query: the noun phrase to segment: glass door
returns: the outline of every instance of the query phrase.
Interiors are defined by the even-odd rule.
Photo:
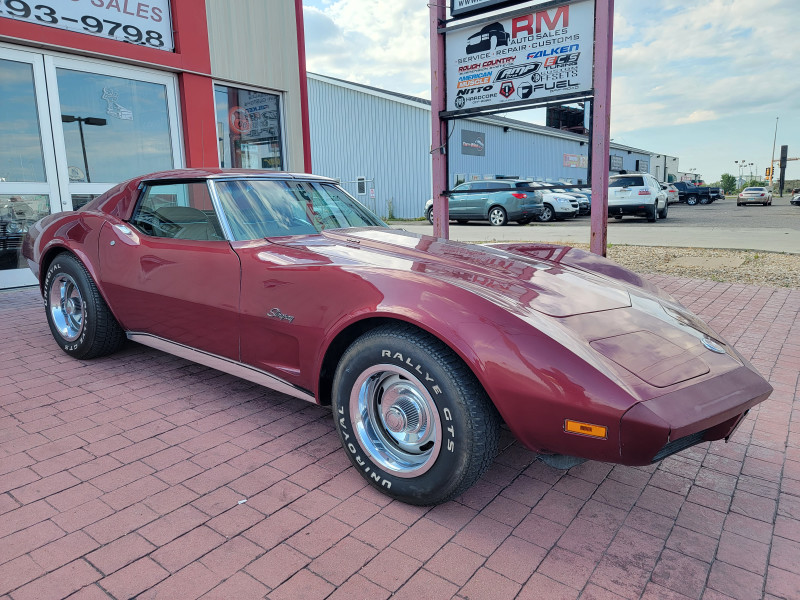
[[[70,210],[75,210],[118,183],[139,175],[181,167],[182,159],[175,77],[131,67],[103,64],[88,60],[45,56],[45,66],[49,87],[58,91],[50,96],[50,112],[55,144],[60,188]]]
[[[4,99],[0,114],[0,216],[0,288],[15,287],[36,284],[36,280],[20,253],[22,241],[28,227],[44,216],[71,207],[66,202],[62,205],[59,194],[52,135],[49,116],[43,62],[41,54],[24,52],[0,47],[0,98]]]

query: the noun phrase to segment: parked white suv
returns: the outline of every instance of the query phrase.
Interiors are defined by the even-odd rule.
[[[573,217],[578,214],[580,205],[577,197],[567,193],[560,193],[556,192],[552,189],[542,189],[543,211],[538,217],[539,221],[544,222],[563,219]],[[531,187],[541,188],[547,185],[554,185],[541,182],[530,182]]]
[[[609,181],[608,204],[608,216],[620,220],[624,215],[646,217],[649,222],[654,222],[660,219],[667,218],[668,208],[667,194],[655,178],[646,173],[628,173],[611,176]]]

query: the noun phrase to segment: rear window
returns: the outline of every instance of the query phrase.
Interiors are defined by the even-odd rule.
[[[628,176],[616,178],[611,180],[609,187],[635,187],[633,186],[643,187],[645,184],[641,176]]]
[[[744,190],[745,191],[760,192],[765,191],[765,188],[761,187],[749,187]]]

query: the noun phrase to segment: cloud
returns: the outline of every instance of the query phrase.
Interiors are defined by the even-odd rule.
[[[304,13],[308,67],[310,71],[407,93],[430,87],[428,13],[427,5],[416,0],[397,0],[366,3],[360,0],[338,0],[322,7],[304,6]]]
[[[686,124],[714,120],[718,118],[715,112],[708,110],[698,110],[693,112],[688,116],[677,119],[676,124]]]

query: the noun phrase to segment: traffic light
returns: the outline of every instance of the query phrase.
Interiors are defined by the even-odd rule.
[[[766,178],[770,178],[772,175],[772,167],[767,167],[766,170],[765,176]]]

